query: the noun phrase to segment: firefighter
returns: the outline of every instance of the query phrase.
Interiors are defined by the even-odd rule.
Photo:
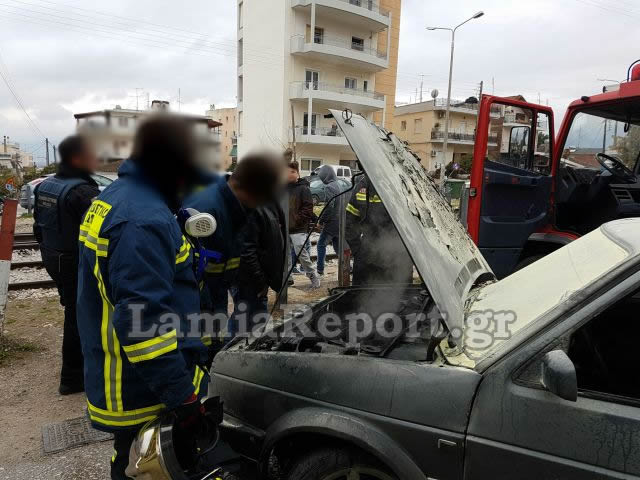
[[[359,180],[354,189],[347,207],[346,224],[346,238],[354,257],[352,284],[357,285],[386,284],[395,284],[412,283],[413,271],[413,263],[393,223],[380,198],[367,177],[363,176]]]
[[[62,353],[62,365],[59,388],[59,394],[66,395],[84,391],[83,370],[83,359],[76,318],[76,301],[78,277],[78,235],[83,216],[92,201],[99,193],[98,184],[90,177],[97,166],[97,158],[88,142],[81,136],[74,135],[66,138],[59,145],[58,149],[61,158],[57,174],[45,180],[35,188],[34,233],[40,245],[41,254],[45,268],[56,284],[60,297],[60,302],[64,307],[64,319]]]
[[[242,236],[249,214],[256,208],[277,199],[280,190],[284,185],[284,160],[282,156],[268,152],[257,152],[248,154],[239,161],[234,171],[226,180],[215,182],[191,196],[185,203],[185,207],[193,208],[201,212],[213,215],[217,222],[216,233],[202,241],[203,246],[218,256],[209,259],[206,265],[201,305],[204,310],[228,317],[228,292],[237,275],[244,243]],[[228,336],[234,336],[235,332],[229,322]],[[207,334],[205,343],[213,342]],[[215,337],[219,332],[206,332]],[[214,349],[220,346],[213,345]]]
[[[196,423],[200,412],[198,399],[206,393],[208,377],[203,366],[207,361],[207,350],[193,325],[199,316],[199,291],[192,264],[191,246],[182,234],[174,214],[180,205],[182,193],[191,187],[196,176],[193,160],[192,127],[183,120],[163,114],[146,119],[136,132],[132,157],[120,167],[118,180],[108,187],[91,205],[80,228],[80,252],[78,302],[78,323],[85,360],[85,382],[89,418],[96,429],[114,433],[114,452],[111,462],[111,479],[124,479],[131,445],[140,427],[166,409],[175,409]]]

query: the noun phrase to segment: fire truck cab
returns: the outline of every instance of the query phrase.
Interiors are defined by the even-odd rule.
[[[557,136],[555,136],[553,111],[548,107],[525,102],[524,99],[482,96],[470,182],[467,215],[468,231],[497,275],[501,278],[555,250],[611,220],[640,216],[640,65],[632,66],[628,71],[627,81],[604,89],[604,93],[575,100],[569,107]]]

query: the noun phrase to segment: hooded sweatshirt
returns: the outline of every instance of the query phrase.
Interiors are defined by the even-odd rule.
[[[338,198],[333,198],[342,191],[339,185],[337,176],[333,168],[328,165],[323,165],[318,172],[318,176],[322,182],[326,185],[326,198],[328,202],[320,218],[320,222],[323,226],[323,231],[332,236],[337,236],[339,233],[339,206]],[[334,199],[329,202],[332,198]]]

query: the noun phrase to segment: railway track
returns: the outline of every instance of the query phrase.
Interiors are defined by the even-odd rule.
[[[46,280],[24,281],[20,282],[10,283],[8,287],[9,291],[13,291],[33,289],[44,289],[53,288],[56,286],[54,281],[51,279]]]

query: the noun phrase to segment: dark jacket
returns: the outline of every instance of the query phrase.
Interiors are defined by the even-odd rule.
[[[78,325],[85,362],[85,385],[88,403],[88,413],[94,427],[108,431],[136,428],[157,416],[162,410],[179,406],[192,395],[206,393],[207,375],[201,366],[207,363],[208,353],[197,332],[192,329],[192,315],[199,316],[199,289],[193,270],[191,248],[183,234],[166,200],[132,161],[128,160],[120,167],[118,180],[106,188],[91,205],[80,228],[80,255],[77,311]],[[169,322],[166,317],[169,313],[174,315]]]
[[[334,170],[331,166],[323,165],[318,172],[318,176],[326,186],[326,196],[327,203],[321,216],[319,222],[323,227],[323,231],[332,236],[337,236],[339,233],[339,218],[340,214],[339,207],[339,198],[333,198],[341,192],[337,177]]]
[[[289,234],[302,233],[307,233],[310,224],[313,216],[313,201],[309,183],[306,179],[300,178],[296,183],[288,184],[287,189],[289,196]]]
[[[278,291],[282,285],[285,256],[285,241],[286,235],[284,214],[278,203],[273,202],[266,206],[256,209],[250,217],[245,228],[244,237],[244,242],[237,282],[238,288],[248,290],[256,294],[263,291],[266,287],[270,287],[273,291]]]
[[[75,179],[78,183],[64,193],[58,204],[58,208],[62,209],[57,215],[57,219],[61,222],[59,235],[66,237],[62,241],[50,243],[70,244],[70,249],[65,248],[65,253],[77,255],[77,241],[79,233],[79,228],[84,215],[94,198],[98,196],[100,192],[97,184],[91,177],[89,172],[64,164],[59,164],[57,173],[53,178],[48,178],[36,187],[35,193],[34,224],[33,228],[36,239],[39,243],[46,242],[43,221],[42,210],[38,204],[39,190],[43,183],[61,179],[64,183]]]

